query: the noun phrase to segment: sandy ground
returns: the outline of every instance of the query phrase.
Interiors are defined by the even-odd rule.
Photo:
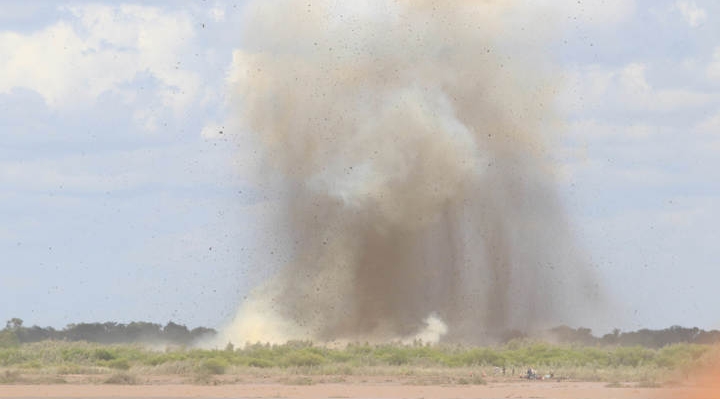
[[[680,399],[688,398],[699,399],[720,399],[720,393],[713,393],[710,389],[695,387],[657,388],[635,388],[631,387],[611,388],[604,383],[574,382],[539,382],[491,383],[487,385],[421,386],[405,385],[395,382],[381,384],[377,383],[355,384],[350,383],[330,384],[320,384],[303,386],[272,383],[264,384],[260,383],[221,385],[216,386],[173,384],[151,385],[109,385],[87,384],[33,385],[0,385],[0,398],[300,398],[409,398],[416,399],[453,398],[462,399],[466,398],[489,399],[503,398],[528,399]]]

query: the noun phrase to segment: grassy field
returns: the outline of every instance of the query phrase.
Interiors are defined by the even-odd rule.
[[[341,382],[349,378],[397,377],[408,383],[426,384],[480,384],[493,379],[517,379],[531,366],[543,375],[553,373],[555,379],[562,378],[587,381],[605,381],[609,383],[633,382],[650,386],[684,379],[696,370],[710,367],[712,362],[720,357],[720,346],[679,344],[657,349],[638,347],[598,347],[566,346],[530,341],[515,341],[499,347],[471,347],[452,345],[384,345],[350,344],[341,348],[318,346],[308,342],[292,342],[282,345],[255,344],[236,349],[230,345],[224,350],[209,350],[174,347],[159,350],[140,345],[102,345],[83,342],[46,341],[35,343],[0,347],[0,383],[60,383],[71,380],[77,382],[77,376],[85,376],[85,381],[123,384],[146,383],[154,376],[177,376],[179,382],[200,383],[235,382],[261,378],[293,384],[310,384],[320,382]]]

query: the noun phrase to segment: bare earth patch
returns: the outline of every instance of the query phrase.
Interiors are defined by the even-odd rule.
[[[584,382],[491,382],[485,385],[412,385],[393,377],[364,380],[356,377],[342,383],[326,383],[311,379],[300,382],[270,382],[252,381],[237,383],[227,380],[220,379],[205,385],[189,384],[185,381],[177,379],[148,381],[141,385],[120,385],[97,383],[73,383],[41,385],[0,385],[0,398],[299,398],[389,398],[459,398],[495,399],[500,398],[529,399],[673,399],[677,398],[714,399],[720,398],[708,388],[687,385],[668,388],[640,388],[633,384],[623,384],[619,386],[610,386],[606,383]]]

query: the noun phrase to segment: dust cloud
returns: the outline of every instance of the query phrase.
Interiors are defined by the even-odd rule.
[[[419,338],[427,341],[486,342],[511,329],[529,330],[558,322],[571,323],[582,313],[589,314],[599,291],[572,236],[557,195],[552,155],[553,132],[559,125],[553,106],[556,87],[547,50],[553,16],[507,1],[324,1],[257,0],[247,5],[242,50],[235,53],[232,74],[241,124],[262,151],[261,179],[282,193],[280,216],[260,228],[275,226],[290,238],[285,249],[288,262],[241,304],[235,319],[222,333],[224,342],[283,342],[290,339],[383,341]]]

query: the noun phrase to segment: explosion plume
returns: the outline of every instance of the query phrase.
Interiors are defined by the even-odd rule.
[[[264,177],[273,176],[283,194],[279,223],[292,240],[286,249],[290,262],[245,301],[223,337],[236,342],[298,339],[333,340],[382,340],[419,338],[479,342],[509,329],[530,329],[550,323],[572,320],[595,290],[590,276],[573,243],[554,188],[554,172],[547,148],[549,131],[557,124],[552,110],[554,82],[547,78],[550,67],[544,55],[548,20],[533,20],[511,3],[492,1],[316,1],[264,0],[248,4],[243,50],[235,53],[234,75],[243,127],[260,144]]]

